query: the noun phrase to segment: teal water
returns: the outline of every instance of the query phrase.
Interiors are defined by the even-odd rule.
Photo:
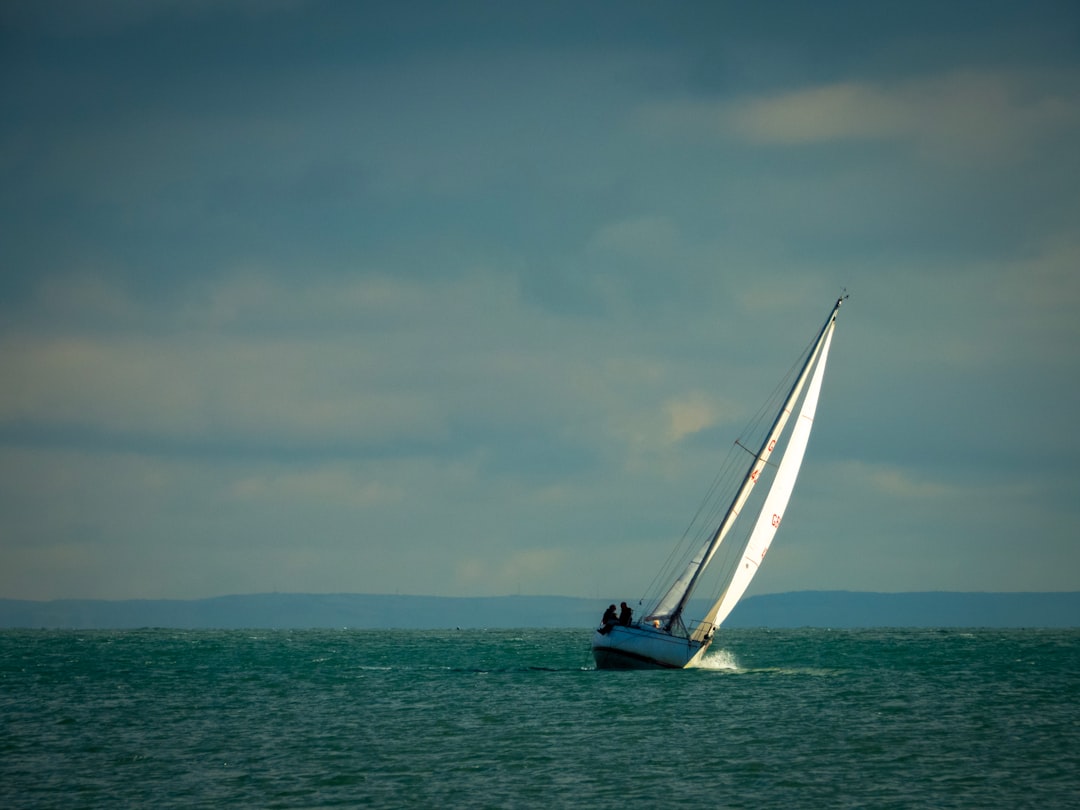
[[[690,671],[609,672],[592,669],[588,631],[144,631],[0,631],[0,806],[7,808],[227,807],[231,808],[394,807],[699,807],[1048,808],[1080,806],[1080,630],[729,631],[718,637],[707,668]]]

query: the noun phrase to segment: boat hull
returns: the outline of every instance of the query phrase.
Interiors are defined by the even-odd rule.
[[[592,649],[597,669],[679,669],[694,665],[702,656],[709,645],[709,640],[698,642],[646,626],[613,626],[607,634],[595,631],[592,642]]]

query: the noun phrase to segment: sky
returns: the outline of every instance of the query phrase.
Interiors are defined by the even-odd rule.
[[[195,598],[236,593],[551,594],[613,600],[640,596],[692,516],[730,445],[847,289],[806,461],[782,529],[749,593],[828,589],[863,591],[1080,591],[1080,148],[1080,12],[1074,2],[443,2],[8,0],[0,10],[0,598]]]

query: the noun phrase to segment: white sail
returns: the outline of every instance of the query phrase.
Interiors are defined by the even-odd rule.
[[[757,453],[733,501],[719,526],[646,618],[647,621],[658,621],[667,629],[673,629],[673,625],[681,621],[681,614],[701,575],[708,566],[740,513],[775,447],[801,394],[811,369],[820,355],[827,336],[831,336],[841,299],[824,325],[797,378],[777,414],[769,432]],[[695,635],[700,636],[708,631],[709,627],[702,624]]]
[[[722,623],[744,594],[766,553],[782,520],[783,515],[789,501],[804,457],[815,415],[834,326],[830,325],[801,409],[771,487],[743,553],[740,563],[735,570],[725,591],[702,621],[702,633]]]

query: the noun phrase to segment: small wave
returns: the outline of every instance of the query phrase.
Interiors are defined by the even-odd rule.
[[[709,652],[702,658],[694,668],[701,669],[714,670],[735,671],[740,669],[733,653],[727,650],[722,649]]]

